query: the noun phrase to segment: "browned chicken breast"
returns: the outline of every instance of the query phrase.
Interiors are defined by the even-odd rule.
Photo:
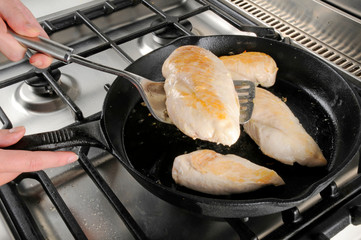
[[[285,103],[280,99],[267,90],[257,87],[254,102],[254,109],[250,121],[244,124],[244,129],[249,136],[257,143],[264,154],[286,164],[292,165],[296,162],[302,165],[311,167],[316,166],[322,166],[327,164],[326,160],[317,144],[309,134],[305,130]]]
[[[230,154],[224,155],[217,153],[212,150],[199,150],[191,153],[182,155],[175,158],[172,171],[172,176],[176,183],[197,191],[210,194],[221,195],[253,191],[267,185],[273,185],[278,186],[284,184],[284,182],[280,176],[274,171],[258,165],[238,156]]]
[[[248,80],[252,81],[256,84],[259,84],[264,87],[270,87],[274,85],[276,79],[276,75],[278,70],[276,63],[273,58],[266,54],[261,52],[244,52],[238,55],[224,56],[220,57],[226,67],[230,72],[233,79],[238,80]]]
[[[162,68],[162,72],[165,78],[166,105],[169,116],[173,123],[185,134],[191,137],[227,145],[231,145],[236,142],[240,135],[239,107],[238,97],[231,76],[220,59],[208,50],[195,46],[182,46],[175,50],[165,61]]]

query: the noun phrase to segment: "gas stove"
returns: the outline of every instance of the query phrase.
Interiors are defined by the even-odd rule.
[[[355,156],[343,173],[320,194],[301,205],[277,214],[239,219],[215,219],[197,215],[169,204],[146,190],[132,177],[112,155],[100,149],[89,147],[78,147],[69,149],[79,153],[80,161],[64,167],[23,174],[14,181],[0,188],[2,222],[0,230],[0,239],[220,239],[312,239],[357,239],[361,231],[360,227],[361,179],[359,168],[359,155]],[[228,0],[150,1],[115,0],[111,1],[64,1],[55,7],[47,7],[42,0],[24,1],[52,39],[75,49],[76,53],[93,61],[116,68],[123,69],[142,56],[181,36],[194,35],[198,36],[231,34],[263,37],[285,42],[305,49],[332,65],[351,85],[361,95],[360,43],[355,41],[361,31],[353,31],[361,28],[360,20],[328,3],[320,1],[307,1],[299,5],[298,1],[232,1]],[[72,64],[55,61],[47,71],[35,69],[25,60],[13,64],[0,55],[0,115],[4,127],[24,125],[28,134],[55,130],[87,120],[100,118],[103,102],[108,88],[116,78],[112,75]],[[356,50],[347,48],[340,36],[336,39],[330,26],[343,31]],[[303,8],[308,10],[299,12]]]

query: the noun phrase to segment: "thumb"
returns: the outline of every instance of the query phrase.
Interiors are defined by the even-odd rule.
[[[18,127],[16,127],[9,130],[7,129],[1,129],[0,132],[0,147],[6,147],[14,144],[17,142],[24,136],[25,132],[25,128],[22,126]]]

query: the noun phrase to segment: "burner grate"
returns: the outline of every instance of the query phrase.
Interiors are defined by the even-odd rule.
[[[259,36],[280,40],[280,36],[273,28],[256,26],[254,21],[225,6],[221,2],[212,0],[197,0],[202,6],[184,15],[175,17],[168,15],[149,1],[109,1],[86,10],[77,11],[53,20],[48,20],[41,23],[44,28],[50,35],[63,29],[77,25],[85,25],[95,33],[104,42],[98,45],[76,54],[87,57],[108,49],[112,49],[131,64],[134,60],[121,49],[119,45],[166,27],[171,24],[178,29],[185,35],[193,35],[193,33],[183,26],[180,22],[186,19],[209,10],[217,14],[242,31],[249,31],[254,32]],[[29,178],[34,179],[40,183],[44,191],[52,202],[75,239],[87,239],[86,235],[62,198],[51,180],[44,171],[30,173],[21,174],[15,181],[0,187],[1,211],[5,213],[16,238],[21,239],[46,239],[35,222],[18,191],[17,186],[23,179]],[[282,239],[294,237],[303,234],[307,234],[311,223],[319,221],[333,209],[337,209],[346,202],[353,198],[361,192],[361,177],[357,176],[356,180],[339,190],[334,183],[324,190],[322,195],[323,201],[304,213],[300,212],[299,208],[290,209],[282,213],[284,224],[265,237],[264,239]],[[164,20],[154,25],[116,39],[112,39],[91,21],[96,18],[141,3]],[[85,172],[109,202],[117,214],[123,221],[135,239],[147,239],[148,237],[115,194],[109,185],[103,178],[96,167],[92,163],[88,156],[89,147],[78,147],[79,163]],[[54,90],[74,113],[76,124],[100,118],[100,113],[84,118],[81,110],[61,88],[55,80],[49,75],[49,71],[62,67],[65,63],[55,62],[47,71],[41,72]],[[249,218],[243,219],[225,219],[241,239],[258,239],[257,233],[248,226]],[[13,84],[24,81],[35,76],[37,72],[31,71],[0,82],[0,88],[4,88]],[[0,118],[3,123],[3,128],[11,128],[11,122],[0,107]],[[353,223],[360,223],[360,219],[355,210],[352,214]],[[326,236],[327,229],[321,229],[317,234],[321,236]],[[336,224],[327,222],[332,228]],[[245,9],[253,10],[249,6]]]

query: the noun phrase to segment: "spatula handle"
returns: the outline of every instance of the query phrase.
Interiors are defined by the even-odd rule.
[[[36,51],[44,53],[49,55],[57,59],[68,63],[70,60],[71,56],[73,52],[73,49],[67,46],[61,44],[57,42],[45,38],[40,36],[38,37],[28,37],[22,36],[12,31],[12,30],[8,29],[8,33],[9,33],[18,41],[26,47]]]

